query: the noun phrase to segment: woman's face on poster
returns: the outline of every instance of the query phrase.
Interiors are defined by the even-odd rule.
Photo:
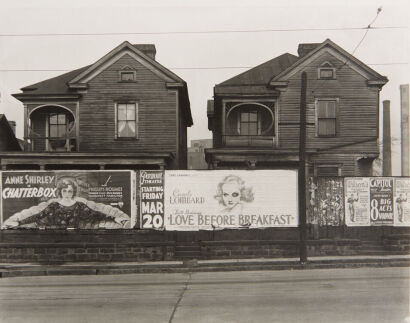
[[[222,185],[222,195],[223,201],[225,206],[232,208],[240,202],[240,189],[238,184],[234,183],[227,183]]]
[[[74,191],[72,186],[71,185],[67,185],[67,187],[62,188],[61,191],[62,198],[66,200],[71,200],[73,197]]]

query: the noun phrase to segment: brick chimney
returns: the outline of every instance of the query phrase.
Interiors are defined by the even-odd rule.
[[[151,59],[155,60],[156,53],[156,49],[154,44],[134,44],[133,46],[142,52],[146,55],[150,57]]]
[[[301,43],[303,44],[299,44],[298,49],[298,54],[301,59],[303,57],[311,51],[313,50],[321,44],[319,43]]]

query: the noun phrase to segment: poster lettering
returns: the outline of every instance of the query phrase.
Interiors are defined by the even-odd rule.
[[[369,178],[360,177],[350,178],[346,177],[345,180],[345,224],[348,226],[370,226],[370,195],[369,186],[370,188]]]
[[[96,229],[101,228],[108,229],[131,228],[135,219],[135,203],[131,186],[132,173],[128,171],[6,171],[1,173],[2,228],[44,228],[67,229]]]

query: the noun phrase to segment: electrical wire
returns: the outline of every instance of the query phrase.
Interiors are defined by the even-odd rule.
[[[112,32],[90,33],[13,33],[4,33],[0,34],[0,37],[48,37],[71,36],[105,36],[128,35],[169,35],[176,34],[174,35],[183,34],[213,34],[236,33],[257,33],[280,32],[294,32],[317,31],[339,31],[360,30],[364,30],[370,28],[370,26],[374,21],[367,27],[357,27],[323,28],[298,28],[276,29],[259,29],[237,30],[214,30],[192,31],[169,31],[135,32]],[[408,26],[381,26],[379,27],[371,27],[371,29],[408,29]]]

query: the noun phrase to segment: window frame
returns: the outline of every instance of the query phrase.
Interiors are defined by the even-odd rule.
[[[318,68],[318,79],[327,80],[332,80],[336,79],[336,68],[333,67],[333,65],[326,61]],[[322,76],[321,73],[323,71],[332,71],[332,75],[330,77]]]
[[[339,98],[315,98],[315,119],[316,137],[320,137],[329,138],[337,137],[339,133]],[[319,118],[319,102],[324,102],[322,101],[331,102],[329,101],[335,102],[335,117],[333,118]],[[320,119],[324,119],[328,120],[330,119],[334,119],[334,134],[320,134],[319,131],[319,123]]]
[[[314,167],[314,176],[317,177],[331,177],[338,176],[336,177],[342,176],[342,164],[315,164]],[[329,176],[327,175],[322,175],[318,173],[320,173],[319,170],[325,168],[333,168],[337,169],[337,171],[338,175]]]
[[[48,131],[47,136],[50,138],[66,138],[69,132],[68,129],[68,118],[66,113],[58,112],[60,113],[54,113],[52,112],[47,115],[48,119]],[[63,136],[59,136],[59,126],[63,126],[64,124],[65,128],[65,135]],[[57,136],[52,136],[51,134],[51,130],[52,126],[56,127]],[[64,116],[64,123],[59,123],[59,117],[60,115]],[[51,123],[51,118],[52,116],[56,116],[56,123]]]
[[[120,71],[119,72],[119,82],[122,83],[135,83],[136,81],[136,71],[134,70],[129,69],[125,69]],[[123,75],[125,74],[132,74],[133,76],[132,80],[123,80]]]
[[[238,132],[240,136],[260,136],[261,134],[261,122],[260,111],[257,109],[253,110],[247,111],[239,111],[239,116],[237,121],[238,123]],[[256,134],[250,134],[249,132],[250,128],[249,125],[252,125],[256,125]],[[248,134],[242,134],[243,127],[242,129],[243,124],[247,124],[248,126]],[[256,115],[256,120],[251,122],[250,118],[251,113]],[[247,121],[243,121],[241,116],[245,114],[247,114]]]
[[[139,105],[138,102],[134,101],[119,101],[115,103],[115,139],[118,140],[136,140],[139,138],[138,135],[138,109]],[[133,136],[119,136],[118,129],[118,122],[121,121],[125,121],[123,120],[118,120],[119,115],[118,111],[119,105],[134,105],[134,113],[135,119],[130,121],[135,121],[135,135]],[[126,118],[125,122],[129,121]]]

